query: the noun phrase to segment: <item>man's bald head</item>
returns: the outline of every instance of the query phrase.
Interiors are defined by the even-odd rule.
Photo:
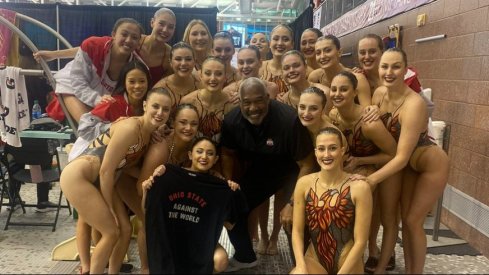
[[[243,80],[239,88],[239,92],[240,100],[243,96],[243,93],[245,93],[249,91],[254,91],[259,92],[263,95],[268,95],[267,89],[265,84],[261,79],[254,77],[250,77],[244,80]]]
[[[270,99],[265,83],[261,80],[255,77],[251,77],[242,81],[239,90],[240,100],[240,104],[241,112],[244,118],[254,125],[260,125],[268,113]]]

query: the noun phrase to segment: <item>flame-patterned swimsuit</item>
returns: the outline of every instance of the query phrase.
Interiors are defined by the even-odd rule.
[[[240,77],[237,70],[234,68],[233,68],[231,76],[228,78],[226,75],[226,80],[223,86],[223,88],[231,84],[232,83],[237,81],[240,80]]]
[[[336,274],[339,269],[339,259],[346,245],[353,242],[354,225],[355,217],[355,206],[351,198],[350,184],[346,184],[351,180],[348,178],[342,183],[339,189],[328,189],[318,197],[317,190],[317,184],[320,178],[317,178],[314,185],[314,191],[311,187],[306,197],[306,204],[305,208],[306,216],[306,220],[310,233],[313,246],[320,263],[324,267],[328,274]]]
[[[380,116],[380,118],[387,129],[391,134],[397,143],[399,142],[399,138],[401,133],[401,125],[399,121],[399,112],[402,105],[404,104],[406,97],[403,100],[392,113],[387,112]],[[430,146],[435,145],[428,134],[428,130],[424,131],[426,132],[421,133],[417,143],[416,148],[424,146]],[[385,97],[387,94],[386,92],[379,104],[379,109],[382,105]],[[411,114],[414,115],[416,114]]]
[[[348,153],[353,156],[358,157],[362,157],[371,156],[377,154],[380,150],[372,141],[366,138],[363,134],[361,124],[363,117],[362,115],[351,129],[345,129],[342,131],[347,140],[348,144]],[[333,125],[341,129],[340,124],[340,115],[338,112],[335,117],[332,121]]]
[[[290,106],[296,110],[297,110],[298,106],[299,105],[293,102],[290,95],[291,91],[287,91],[289,92],[286,92],[285,96],[278,98],[278,102],[279,101],[285,104]]]
[[[228,102],[222,105],[222,108],[216,110],[210,111],[206,108],[199,97],[198,92],[196,97],[197,101],[200,105],[200,109],[202,112],[200,115],[199,131],[199,135],[207,136],[217,142],[219,142],[220,138],[221,128],[224,117],[224,113]]]
[[[186,89],[180,89],[174,85],[173,89],[170,85],[168,80],[164,82],[163,86],[162,87],[166,89],[170,92],[171,99],[173,103],[171,109],[173,112],[180,103],[182,98],[186,95],[198,89],[199,80],[196,79],[194,75],[190,75],[193,81],[193,85],[190,89],[184,90]],[[175,90],[179,90],[178,92]]]
[[[137,143],[130,146],[127,151],[125,157],[119,164],[117,167],[117,171],[121,169],[125,166],[132,163],[140,161],[141,157],[146,151],[147,144],[144,144],[142,134],[141,127],[141,123],[138,123],[139,129],[138,134],[139,132]],[[110,133],[110,127],[107,131],[97,137],[89,146],[83,153],[80,157],[87,155],[92,155],[96,156],[100,158],[100,163],[102,163],[108,144],[111,138]],[[125,119],[138,119],[134,117],[125,117],[117,120],[116,122]]]
[[[263,75],[261,77],[262,80],[264,80],[275,83],[278,87],[278,91],[277,98],[282,96],[289,90],[289,86],[288,85],[282,77],[281,75],[274,75],[268,67],[270,63],[268,61],[263,71]]]

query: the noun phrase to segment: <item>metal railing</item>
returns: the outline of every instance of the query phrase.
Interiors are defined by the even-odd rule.
[[[64,44],[68,48],[72,48],[72,45],[68,41],[52,28],[43,23],[28,16],[16,12],[16,17],[23,20],[27,21],[37,26],[42,28],[52,34]],[[30,39],[18,28],[4,17],[0,15],[0,22],[7,27],[19,37],[34,54],[38,49]],[[45,60],[41,59],[38,63],[42,66],[42,71],[28,70],[32,73],[42,73],[43,70],[44,73],[54,91],[56,88],[56,82],[50,69]],[[61,95],[57,94],[57,98],[61,106],[69,125],[73,130],[77,137],[77,129],[76,124],[71,116],[68,111]]]

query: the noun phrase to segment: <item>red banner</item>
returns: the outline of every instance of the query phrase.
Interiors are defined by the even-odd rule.
[[[0,66],[5,66],[9,53],[11,43],[12,33],[8,27],[3,24],[0,24]],[[0,9],[0,15],[9,21],[13,24],[15,24],[15,18],[16,12],[8,10],[2,9]]]
[[[346,13],[342,16],[324,27],[321,30],[325,35],[332,34],[338,37],[342,36],[380,21],[410,10],[435,0],[368,0],[367,2]]]

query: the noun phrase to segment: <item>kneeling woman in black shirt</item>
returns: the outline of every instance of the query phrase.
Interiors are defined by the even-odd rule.
[[[225,250],[218,242],[223,226],[230,229],[238,216],[246,211],[244,197],[239,190],[239,185],[231,181],[226,181],[211,174],[211,169],[219,158],[215,143],[207,137],[200,137],[194,142],[188,154],[191,164],[190,168],[183,168],[170,164],[158,167],[151,178],[143,182],[144,200],[146,212],[147,245],[150,273],[160,274],[165,273],[204,273],[221,272],[226,269],[228,262],[228,256]]]

